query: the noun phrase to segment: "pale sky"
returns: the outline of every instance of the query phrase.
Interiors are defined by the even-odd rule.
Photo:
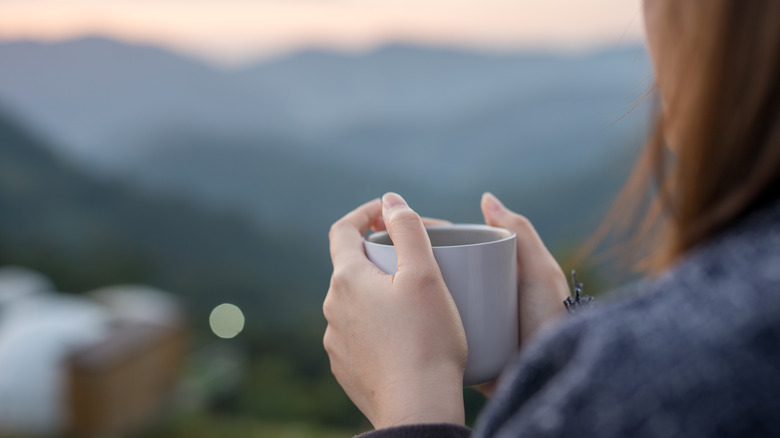
[[[23,39],[56,40],[86,35],[103,35],[131,42],[156,44],[220,63],[236,63],[306,47],[320,47],[344,50],[362,50],[390,42],[404,42],[499,50],[534,49],[581,50],[601,46],[615,46],[634,43],[643,38],[640,0],[0,0],[0,40]]]

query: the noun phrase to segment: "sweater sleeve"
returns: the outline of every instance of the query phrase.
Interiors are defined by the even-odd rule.
[[[516,417],[520,407],[537,393],[544,390],[548,383],[569,361],[571,339],[567,337],[559,337],[551,343],[551,348],[545,349],[553,354],[533,354],[533,359],[529,361],[522,357],[509,367],[495,398],[489,404],[491,408],[481,416],[478,426],[478,436],[495,436],[501,428]],[[451,424],[419,424],[394,427],[367,432],[358,436],[358,438],[454,438],[469,437],[473,435],[473,431],[467,427]]]
[[[372,431],[359,435],[358,438],[454,438],[466,438],[471,436],[472,430],[463,426],[452,424],[418,424],[416,425],[407,425]]]
[[[519,413],[524,412],[523,406],[538,393],[544,392],[550,381],[555,378],[561,369],[566,367],[570,359],[570,345],[573,340],[565,336],[556,338],[544,352],[532,353],[530,361],[524,354],[509,367],[494,398],[489,404],[490,409],[482,413],[477,425],[477,436],[492,437],[500,433],[501,429],[516,419]],[[361,434],[357,438],[451,438],[470,437],[474,433],[467,427],[451,424],[415,424],[381,429]]]

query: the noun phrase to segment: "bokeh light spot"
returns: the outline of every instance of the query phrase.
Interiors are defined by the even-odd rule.
[[[227,339],[232,338],[239,334],[244,328],[245,319],[243,313],[238,306],[228,303],[224,303],[215,307],[212,311],[209,318],[210,326],[214,334],[221,338]]]

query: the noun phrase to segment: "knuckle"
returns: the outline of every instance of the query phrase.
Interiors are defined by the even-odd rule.
[[[333,314],[333,308],[332,299],[330,294],[328,294],[324,300],[323,302],[322,309],[323,314],[326,320],[330,321]]]
[[[341,292],[350,289],[363,273],[365,267],[356,261],[347,260],[335,267],[332,274],[330,285],[331,289]]]
[[[331,291],[340,291],[346,288],[348,284],[348,277],[347,272],[345,268],[336,268],[331,276],[330,287]]]
[[[534,229],[531,222],[524,216],[517,214],[513,214],[511,221],[513,229],[523,232],[527,232]]]
[[[343,228],[344,224],[342,220],[339,220],[331,225],[328,236],[329,236],[329,240],[333,240],[334,236],[339,232],[339,230]]]
[[[391,216],[386,221],[393,225],[398,226],[404,226],[421,224],[421,219],[418,213],[412,210],[407,208],[403,208],[393,212]]]
[[[421,288],[425,288],[436,287],[440,285],[443,281],[440,274],[432,270],[418,270],[413,272],[409,276],[409,280],[416,285]]]
[[[331,351],[332,343],[332,336],[330,328],[327,328],[324,333],[322,343],[323,341],[323,346],[327,353]]]

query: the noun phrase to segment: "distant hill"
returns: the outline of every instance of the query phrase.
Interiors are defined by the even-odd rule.
[[[313,265],[327,272],[327,229],[330,223],[358,204],[391,189],[403,193],[422,214],[463,222],[481,221],[477,202],[482,191],[493,191],[507,200],[508,205],[531,217],[547,241],[554,247],[571,246],[590,231],[621,182],[646,130],[647,109],[644,105],[622,118],[649,89],[653,79],[644,49],[634,46],[577,55],[538,53],[495,54],[431,47],[393,45],[358,54],[308,50],[230,70],[221,70],[154,47],[131,45],[96,37],[59,43],[0,42],[0,100],[47,141],[46,146],[93,175],[109,175],[126,186],[186,200],[192,204],[244,216],[257,229],[298,236],[320,257]]]
[[[651,77],[644,50],[635,46],[575,56],[538,53],[494,54],[448,49],[394,45],[361,54],[305,51],[228,71],[216,69],[153,47],[133,46],[97,37],[53,44],[22,42],[0,44],[0,96],[22,117],[46,135],[68,157],[95,170],[125,177],[131,183],[156,191],[172,192],[199,202],[251,213],[254,220],[267,226],[297,229],[311,237],[322,236],[329,222],[358,203],[387,189],[402,191],[434,214],[445,214],[456,220],[475,220],[473,212],[465,212],[462,203],[485,190],[502,191],[518,197],[527,187],[544,187],[597,174],[618,157],[631,154],[641,140],[647,114],[644,107],[615,124],[648,89]],[[318,217],[311,216],[311,205],[325,204]]]
[[[81,161],[120,164],[127,154],[143,153],[150,133],[175,126],[287,139],[302,153],[314,151],[339,161],[356,145],[338,143],[342,138],[354,138],[356,133],[393,131],[406,138],[424,129],[426,146],[446,150],[458,136],[445,135],[453,127],[477,128],[494,134],[484,138],[481,148],[506,147],[494,143],[505,128],[519,127],[504,135],[520,141],[542,141],[548,147],[565,147],[545,140],[551,129],[571,133],[571,139],[600,140],[599,134],[636,103],[651,85],[651,71],[643,48],[636,46],[577,56],[535,53],[491,54],[461,50],[395,45],[360,54],[317,51],[305,51],[231,70],[221,70],[154,47],[133,45],[95,37],[56,43],[0,42],[0,99],[52,138]],[[485,125],[477,122],[500,110],[511,123]],[[387,151],[386,142],[361,143],[361,149],[377,155]],[[623,123],[633,129],[645,121],[641,118]],[[521,137],[514,135],[521,128],[534,130]],[[465,145],[462,141],[451,146],[457,150]]]
[[[253,96],[247,96],[244,89],[225,79],[225,73],[206,65],[155,47],[123,44],[109,39],[93,37],[51,44],[29,41],[0,43],[0,100],[34,124],[36,128],[59,140],[57,146],[85,161],[103,158],[103,153],[114,159],[123,150],[113,144],[124,145],[123,139],[136,132],[173,122],[186,122],[201,126],[228,127],[271,126],[281,103],[266,101],[259,106]]]
[[[275,90],[293,112],[293,118],[314,126],[343,128],[366,123],[385,123],[391,127],[402,123],[417,125],[462,119],[476,110],[514,99],[534,99],[553,93],[560,96],[569,94],[598,93],[595,107],[614,99],[621,99],[620,109],[642,92],[642,79],[649,79],[649,65],[643,48],[635,46],[574,56],[539,52],[523,52],[502,54],[447,48],[401,45],[383,46],[367,53],[349,54],[318,50],[308,50],[247,66],[235,71],[235,77],[253,90]]]
[[[0,115],[0,265],[19,264],[40,270],[53,278],[58,287],[68,292],[81,292],[97,287],[123,282],[143,282],[171,291],[183,297],[200,324],[213,306],[222,302],[234,302],[248,312],[248,329],[255,330],[292,323],[305,315],[319,315],[319,297],[328,280],[328,255],[312,253],[305,242],[276,229],[261,232],[235,215],[211,212],[174,198],[143,192],[119,183],[101,180],[86,174],[54,155],[49,147],[7,116]]]

